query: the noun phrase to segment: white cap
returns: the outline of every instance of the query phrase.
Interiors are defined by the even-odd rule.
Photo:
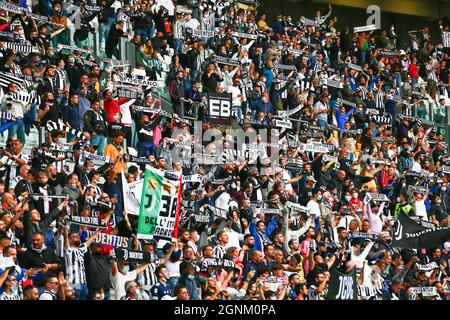
[[[275,174],[277,174],[283,172],[283,168],[279,167],[276,167],[278,168],[275,168]]]
[[[444,247],[445,249],[450,251],[450,242],[448,241],[444,243]]]

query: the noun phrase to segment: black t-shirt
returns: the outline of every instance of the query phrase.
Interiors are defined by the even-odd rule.
[[[106,41],[106,46],[107,48],[111,48],[115,47],[119,44],[120,38],[121,37],[122,37],[124,33],[123,31],[116,28],[116,27],[112,27],[108,35],[108,37]]]
[[[109,128],[109,135],[110,137],[114,137],[115,134],[120,131],[124,131],[123,130],[124,125],[121,123],[113,123],[108,126]]]
[[[42,117],[41,122],[43,124],[47,123],[48,121],[57,122],[61,118],[60,113],[60,108],[55,104],[57,103],[53,103],[48,112]],[[45,110],[45,105],[44,103],[40,105],[39,109],[41,110]]]

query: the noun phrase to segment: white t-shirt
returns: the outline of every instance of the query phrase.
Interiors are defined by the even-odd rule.
[[[127,281],[131,281],[136,279],[137,275],[136,269],[125,274],[124,276],[121,272],[117,272],[115,276],[111,280],[113,288],[111,291],[111,300],[119,300],[124,296],[126,295],[125,285]]]
[[[192,19],[189,20],[191,21],[186,22],[185,25],[186,28],[196,29],[200,26],[200,22],[196,19],[192,18]]]
[[[232,95],[232,106],[241,106],[241,102],[240,98],[241,92],[239,88],[239,87],[232,86],[228,86],[228,93],[231,93]]]
[[[235,247],[239,250],[241,249],[240,244],[240,238],[242,238],[242,234],[240,234],[233,230],[228,228],[224,228],[224,230],[228,236],[229,242],[228,240],[227,248],[231,247]]]
[[[414,208],[416,215],[417,216],[421,218],[423,220],[428,221],[428,217],[426,209],[424,202],[424,200],[420,200],[422,201],[415,201]]]
[[[51,294],[45,291],[40,295],[38,300],[55,300],[55,296],[54,296]]]
[[[340,221],[337,227],[342,227],[346,228],[347,232],[349,229],[349,225],[352,220],[355,219],[353,216],[347,215],[340,219]]]
[[[307,208],[310,209],[311,215],[314,215],[316,217],[320,217],[321,213],[319,204],[314,200],[310,200],[307,204]]]

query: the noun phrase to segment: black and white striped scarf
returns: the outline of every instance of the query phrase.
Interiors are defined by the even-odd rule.
[[[62,123],[61,122],[57,123],[50,121],[49,121],[46,126],[47,130],[50,132],[57,130],[70,133],[77,137],[79,140],[80,138],[84,140],[85,138],[82,131],[77,130],[69,127]]]
[[[20,87],[22,87],[24,86],[24,82],[25,80],[10,73],[0,72],[0,86],[6,88],[8,87],[10,83],[14,83]]]
[[[19,52],[28,54],[33,52],[37,52],[38,50],[33,46],[28,45],[15,42],[5,42],[4,44],[6,48]]]
[[[377,123],[382,124],[386,124],[390,125],[392,120],[392,118],[388,116],[372,115],[371,114],[370,119],[376,122]]]
[[[31,104],[40,105],[41,103],[41,99],[39,95],[38,95],[36,91],[31,91],[33,92],[29,93],[25,91],[18,91],[12,94],[12,100],[16,102],[20,102],[21,104],[26,106],[27,105]]]

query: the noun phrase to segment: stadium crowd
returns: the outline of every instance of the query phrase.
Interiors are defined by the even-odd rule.
[[[1,151],[0,278],[0,300],[150,300],[154,299],[195,300],[329,300],[334,270],[356,275],[352,300],[391,300],[448,299],[450,293],[449,270],[450,242],[437,243],[434,247],[403,248],[393,245],[394,225],[401,215],[445,229],[450,221],[449,159],[443,132],[431,120],[447,119],[450,41],[448,26],[441,21],[409,33],[409,47],[402,48],[394,27],[356,32],[333,16],[333,6],[297,21],[281,14],[271,23],[253,1],[164,1],[142,0],[128,2],[102,0],[96,4],[74,3],[82,9],[75,30],[65,3],[41,0],[34,6],[26,0],[16,4],[0,2],[0,73],[2,122],[0,129],[9,138]],[[196,179],[183,183],[183,198],[177,238],[170,242],[159,239],[143,240],[137,238],[138,216],[125,210],[123,178],[129,185],[142,179],[146,166]],[[209,96],[230,96],[232,113],[229,125],[217,124],[210,113]],[[131,259],[118,254],[117,246],[98,239],[127,239],[128,251],[145,253],[145,259]],[[43,143],[30,151],[23,147],[33,126],[42,132]],[[134,67],[120,57],[121,37],[134,46]],[[238,128],[253,138],[245,142],[247,149],[236,150],[232,132]],[[151,85],[152,81],[169,90],[170,102],[169,110]],[[106,228],[94,228],[80,222],[82,217],[105,219]],[[89,50],[94,33],[99,33],[100,59]],[[212,141],[202,137],[212,128],[221,134]],[[273,145],[263,141],[263,131],[278,139]],[[438,29],[442,37],[431,40],[430,28]],[[191,151],[199,144],[204,157],[196,157]],[[201,124],[196,136],[195,124]]]

